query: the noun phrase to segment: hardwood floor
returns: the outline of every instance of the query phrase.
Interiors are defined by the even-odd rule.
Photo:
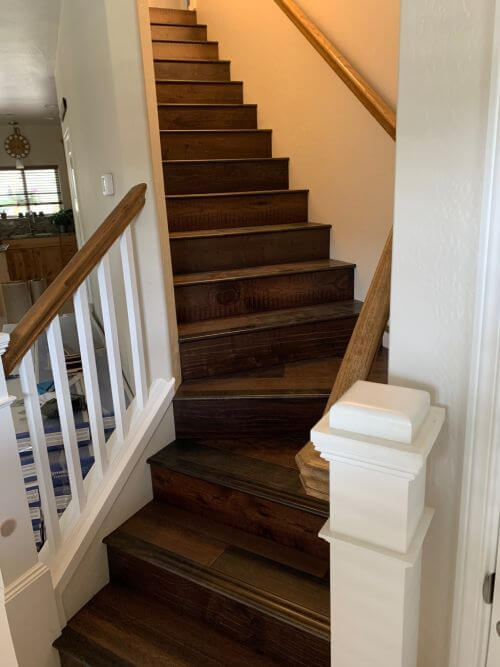
[[[272,130],[257,128],[257,106],[243,103],[243,83],[230,80],[230,62],[218,60],[218,44],[207,40],[207,27],[197,24],[195,12],[161,9],[150,10],[163,158],[183,382],[173,402],[177,438],[150,460],[155,499],[106,539],[112,581],[71,621],[57,642],[63,665],[329,665],[329,553],[318,533],[328,515],[328,504],[305,494],[293,459],[322,413],[362,304],[354,300],[354,264],[330,259],[330,221],[308,221],[308,190],[289,190],[288,157],[272,156]],[[387,354],[381,350],[370,379],[386,382]]]

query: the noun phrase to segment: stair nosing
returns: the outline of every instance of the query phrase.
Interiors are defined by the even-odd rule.
[[[188,24],[166,23],[161,23],[154,21],[150,21],[150,25],[159,26],[174,27],[191,28],[189,29],[196,28],[208,28],[207,24]]]
[[[309,193],[309,189],[277,189],[275,190],[261,190],[247,191],[229,192],[201,193],[170,195],[166,195],[166,199],[196,198],[209,197],[225,197],[248,196],[256,196],[276,194],[288,194]]]
[[[237,81],[212,80],[186,79],[155,79],[156,83],[182,84],[199,85],[217,85],[242,86],[244,82],[236,80]],[[219,62],[217,61],[211,61],[214,62]]]
[[[182,134],[193,133],[202,134],[225,133],[223,134],[238,133],[265,133],[267,134],[272,133],[272,129],[264,128],[210,128],[200,129],[195,128],[193,129],[161,129],[159,134],[164,133],[175,134],[173,133]]]
[[[219,42],[211,40],[180,40],[158,39],[152,39],[152,44],[159,43],[185,44],[209,45],[218,45]]]
[[[154,567],[167,571],[206,589],[217,591],[219,595],[227,597],[272,617],[278,618],[284,622],[316,636],[329,640],[330,632],[330,625],[325,616],[263,589],[255,589],[245,582],[230,576],[222,572],[215,572],[204,566],[156,545],[126,533],[122,528],[119,528],[104,539],[106,546],[122,553],[130,553],[132,557],[145,561]],[[149,553],[143,553],[139,556],[126,544],[119,543],[128,541],[138,543],[146,551],[145,546]]]
[[[178,159],[170,160],[161,160],[165,164],[189,164],[212,163],[224,163],[228,162],[231,163],[254,162],[271,162],[288,161],[291,159],[287,157],[251,157],[247,158],[212,158],[192,159],[182,160]],[[246,131],[243,127],[240,131]],[[222,130],[213,130],[217,132]]]
[[[183,107],[194,108],[198,107],[221,108],[248,107],[255,108],[258,106],[255,104],[233,103],[216,103],[212,104],[208,103],[167,103],[163,102],[156,105],[159,107]]]
[[[172,241],[190,240],[200,238],[217,238],[229,236],[239,236],[249,234],[254,235],[271,233],[277,231],[281,231],[284,233],[295,231],[323,228],[331,228],[330,224],[324,223],[306,222],[289,223],[262,225],[256,226],[207,229],[186,231],[170,232],[169,236]]]
[[[239,328],[235,326],[224,329],[199,333],[183,334],[182,331],[183,325],[179,323],[179,335],[178,339],[180,345],[203,340],[209,340],[231,336],[235,336],[255,333],[288,327],[301,326],[307,324],[341,320],[359,316],[359,311],[357,312],[356,308],[360,308],[362,302],[355,300],[348,300],[339,302],[345,304],[352,303],[353,309],[353,313],[340,313],[336,315],[333,313],[320,315],[316,317],[312,316],[300,321],[291,321],[287,322],[279,321],[272,322],[271,316],[268,323],[257,324],[252,327],[241,327]],[[272,315],[273,313],[287,311],[303,311],[305,308],[296,308],[294,309],[284,309],[280,311],[268,311],[265,313],[259,313],[259,317],[265,314]],[[237,320],[239,316],[234,316],[230,318],[220,318],[221,323],[225,319]],[[242,320],[251,316],[240,316]],[[311,312],[315,307],[319,309],[317,305],[311,308]]]
[[[161,451],[148,459],[149,464],[165,468],[177,473],[212,483],[277,503],[322,517],[328,518],[329,512],[328,504],[308,495],[299,498],[296,494],[268,486],[258,481],[245,480],[240,477],[225,472],[219,475],[216,470],[205,473],[199,468],[204,468],[201,464],[195,469],[188,465],[184,466],[177,464],[177,467],[170,465],[160,458]]]
[[[355,269],[355,264],[338,260],[328,260],[312,260],[308,261],[278,264],[271,264],[254,267],[250,267],[219,271],[209,271],[197,272],[186,274],[177,274],[174,278],[174,287],[183,287],[201,284],[211,284],[219,282],[226,282],[240,280],[250,280],[258,278],[263,278],[321,271],[351,269]],[[224,277],[216,278],[218,277],[195,278],[194,276],[201,274],[208,276],[215,275],[221,273],[226,273]],[[282,270],[270,273],[269,267],[280,266]],[[245,271],[251,270],[256,271],[261,268],[261,273],[254,273],[245,275]],[[181,279],[186,276],[193,276],[193,278],[181,283]],[[322,261],[331,263],[323,265],[311,266]]]
[[[231,61],[226,59],[219,59],[215,61],[212,59],[204,59],[174,58],[154,58],[152,62],[168,62],[179,63],[198,64],[202,63],[211,64],[217,63],[226,64],[231,64]]]

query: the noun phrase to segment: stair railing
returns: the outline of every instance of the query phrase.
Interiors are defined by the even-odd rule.
[[[392,228],[379,261],[328,401],[325,412],[358,380],[363,380],[367,378],[380,345],[389,317],[392,247]],[[396,139],[396,113],[368,83],[293,0],[273,0],[281,8],[313,46],[377,121],[392,138]],[[329,466],[327,461],[320,457],[311,441],[300,450],[296,457],[303,485],[308,494],[325,499],[329,498]]]
[[[38,649],[37,664],[58,664],[51,645],[65,622],[60,593],[75,570],[111,505],[122,477],[126,480],[144,442],[149,440],[172,395],[173,388],[167,380],[148,382],[138,286],[131,225],[145,204],[146,184],[139,184],[132,188],[25,315],[10,335],[0,333],[0,437],[0,587],[12,636],[12,660],[2,664],[33,664],[33,656]],[[72,499],[63,514],[59,516],[42,414],[32,349],[45,330]],[[82,470],[59,313],[64,304],[72,297],[74,308],[94,464],[84,479]],[[17,372],[23,398],[36,478],[46,541],[39,554],[36,549],[11,407],[16,398],[9,395],[9,385],[17,382]],[[95,271],[99,295],[114,418],[114,432],[106,439],[86,279]],[[127,320],[130,334],[131,366],[134,391],[126,403],[117,318],[109,253],[115,244],[119,244]],[[35,629],[36,637],[15,635],[31,627]]]

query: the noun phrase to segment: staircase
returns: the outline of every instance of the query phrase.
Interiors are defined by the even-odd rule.
[[[326,665],[330,664],[329,589],[329,550],[318,534],[330,511],[327,503],[304,494],[294,460],[323,411],[362,304],[353,299],[354,264],[329,259],[329,225],[308,221],[308,190],[289,190],[287,158],[272,157],[272,130],[257,128],[257,106],[243,103],[243,83],[230,80],[230,62],[218,60],[218,44],[207,40],[207,27],[198,24],[193,11],[150,9],[151,27],[183,380],[174,402],[177,440],[151,459],[154,500],[106,539],[112,581],[72,619],[56,643],[64,665]],[[372,372],[371,380],[385,382],[385,357],[381,354]]]

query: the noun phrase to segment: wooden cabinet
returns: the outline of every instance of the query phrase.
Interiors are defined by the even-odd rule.
[[[77,251],[76,239],[74,234],[64,234],[48,237],[5,240],[9,247],[6,254],[9,273],[11,281],[19,280],[26,281],[31,279],[46,278],[49,285]]]

